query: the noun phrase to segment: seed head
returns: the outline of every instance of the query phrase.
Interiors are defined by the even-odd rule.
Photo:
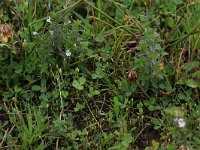
[[[136,81],[137,79],[137,72],[133,70],[130,70],[128,73],[128,80],[132,82],[132,81]]]
[[[3,41],[6,42],[8,41],[8,38],[12,37],[12,31],[10,27],[7,23],[3,23],[5,24],[2,24],[0,30]]]

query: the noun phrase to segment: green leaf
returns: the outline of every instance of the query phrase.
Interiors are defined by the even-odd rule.
[[[149,99],[150,104],[155,104],[156,103],[156,99],[152,97],[152,98]]]
[[[102,69],[99,67],[97,67],[95,71],[96,74],[100,75],[102,73]]]
[[[97,67],[95,71],[96,72],[92,74],[92,78],[94,79],[99,78],[103,78],[105,74],[101,68],[99,67]]]
[[[154,140],[152,142],[152,149],[154,150],[158,150],[159,144],[160,143]]]
[[[196,81],[192,79],[190,79],[186,81],[185,84],[190,87],[192,88],[196,88],[200,85],[199,82]]]
[[[160,106],[155,105],[157,106],[154,105],[149,105],[148,108],[150,111],[161,110],[163,108]]]
[[[32,88],[32,90],[37,91],[38,91],[42,88],[38,85],[33,85]]]
[[[69,92],[67,91],[62,91],[62,95],[65,99],[69,94]]]
[[[172,17],[168,17],[166,20],[167,25],[171,28],[173,28],[175,24],[174,19]]]
[[[99,42],[103,42],[105,40],[103,32],[100,33],[96,36],[95,41]]]
[[[176,117],[184,117],[184,113],[185,114],[183,110],[182,111],[179,107],[171,106],[173,107],[169,107],[165,109],[165,111],[166,113]]]
[[[46,79],[42,79],[41,82],[41,92],[46,92],[47,88],[46,87]]]
[[[20,87],[15,86],[14,89],[15,92],[18,93],[22,91],[23,89]]]
[[[16,73],[19,74],[24,70],[22,69],[19,69],[15,70]]]
[[[38,22],[33,25],[34,31],[39,31],[43,26],[43,22]]]
[[[97,90],[93,90],[95,89],[92,87],[90,87],[89,90],[88,97],[93,97],[95,95],[99,95],[101,93]]]
[[[200,70],[198,71],[197,71],[194,73],[193,73],[191,77],[194,78],[199,78],[200,76]]]
[[[149,105],[148,108],[151,112],[152,111],[154,110],[154,106],[153,105]]]
[[[73,109],[76,111],[77,111],[81,110],[85,108],[85,104],[82,104],[78,102],[76,105],[77,106]]]
[[[75,79],[72,83],[72,86],[79,90],[83,90],[83,86],[76,80]]]
[[[143,102],[145,106],[149,106],[150,104],[149,100],[144,100]]]
[[[84,85],[86,81],[87,80],[83,77],[80,77],[79,80],[80,85]]]
[[[146,150],[150,150],[150,147],[148,146],[144,149]]]
[[[15,69],[19,69],[20,68],[18,63],[14,61],[12,63],[12,68]]]
[[[143,108],[139,108],[139,113],[142,114],[143,112]]]
[[[152,117],[150,120],[150,122],[154,125],[160,126],[159,125],[161,124],[159,119],[155,118]]]
[[[173,90],[170,84],[166,84],[166,91],[170,93],[174,91]]]
[[[94,72],[91,76],[92,76],[92,79],[94,79],[98,78],[98,74],[97,76]]]
[[[23,71],[23,67],[22,63],[18,63],[14,61],[12,64],[12,68],[15,69],[15,73],[19,74]]]
[[[126,133],[122,136],[121,140],[122,139],[123,146],[127,147],[127,149],[130,143],[131,143],[133,138],[131,134],[132,133]]]
[[[167,150],[176,150],[176,146],[174,145],[169,144],[168,146],[167,144]]]
[[[80,77],[78,80],[74,80],[72,84],[72,87],[73,85],[76,89],[80,90],[83,90],[84,87],[82,86],[85,84],[86,80],[84,77]]]
[[[182,68],[186,71],[184,73],[186,74],[194,68],[200,67],[198,66],[200,65],[199,61],[192,61],[194,62],[190,62],[184,65],[184,68]]]
[[[185,93],[179,93],[178,96],[179,99],[184,100],[186,99],[186,97]]]
[[[99,95],[101,93],[97,90],[94,90],[93,94],[95,95]]]

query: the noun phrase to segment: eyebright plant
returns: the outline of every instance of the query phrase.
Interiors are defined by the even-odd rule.
[[[160,64],[163,59],[163,57],[167,54],[164,50],[161,45],[161,41],[159,37],[159,34],[151,28],[146,28],[144,34],[141,38],[138,47],[138,51],[135,56],[134,59],[134,70],[136,70],[138,74],[138,78],[141,83],[142,86],[147,90],[149,86],[156,88],[158,83],[162,78],[163,80],[163,74],[161,69],[160,68]]]

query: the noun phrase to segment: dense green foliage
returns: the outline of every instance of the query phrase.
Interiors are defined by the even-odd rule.
[[[39,150],[50,149],[63,150],[84,149],[116,150],[120,149],[159,150],[191,149],[198,150],[200,146],[200,101],[199,97],[200,81],[199,59],[200,49],[200,2],[196,0],[98,0],[69,0],[65,1],[55,0],[35,0],[31,1],[19,0],[0,0],[0,112],[0,149]]]

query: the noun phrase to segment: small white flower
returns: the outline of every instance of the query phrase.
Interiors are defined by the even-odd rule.
[[[176,122],[180,128],[186,127],[185,126],[186,123],[183,118],[181,118],[175,117],[174,120],[175,124]]]
[[[35,31],[31,34],[33,34],[33,36],[37,36],[39,33]]]
[[[174,122],[177,122],[179,120],[176,116],[174,119]]]
[[[46,20],[46,22],[51,24],[51,18],[49,16]]]
[[[66,52],[65,53],[68,58],[69,56],[70,58],[71,54],[70,50],[66,50]]]
[[[75,42],[74,47],[77,47],[76,43]]]
[[[70,19],[68,22],[68,24],[71,24],[72,23]]]
[[[50,30],[49,29],[49,32],[52,36],[54,33],[54,31]]]
[[[178,124],[180,128],[181,128],[185,127],[185,123],[186,124],[183,118],[181,118],[178,120]]]

